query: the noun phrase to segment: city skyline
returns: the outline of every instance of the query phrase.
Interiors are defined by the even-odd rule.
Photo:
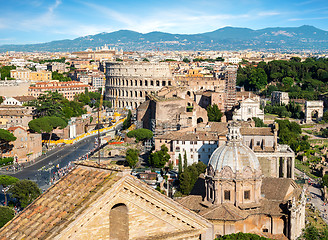
[[[143,1],[126,1],[122,2],[104,1],[100,4],[92,1],[70,0],[54,0],[50,1],[40,0],[35,0],[27,2],[20,0],[15,0],[2,3],[3,12],[0,18],[0,45],[7,44],[19,44],[38,43],[64,39],[73,39],[77,37],[96,34],[103,32],[111,32],[123,29],[137,31],[143,33],[158,31],[173,33],[183,33],[190,34],[208,32],[227,26],[252,28],[253,30],[270,27],[295,27],[303,25],[311,25],[324,30],[328,30],[327,20],[328,16],[328,7],[323,0],[286,1],[278,0],[273,2],[254,0],[214,1],[210,0],[202,1],[167,1],[163,2]]]

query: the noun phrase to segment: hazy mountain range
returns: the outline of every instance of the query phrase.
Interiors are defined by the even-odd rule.
[[[111,47],[116,47],[121,48],[125,51],[134,50],[243,50],[245,49],[258,50],[289,51],[308,50],[323,51],[328,50],[328,32],[312,26],[305,25],[298,27],[278,27],[253,30],[248,28],[226,27],[210,32],[195,34],[173,34],[162,32],[152,32],[144,34],[128,30],[122,30],[109,33],[103,33],[81,37],[71,40],[67,40],[69,39],[37,44],[13,45],[4,45],[0,46],[0,52],[11,51],[80,51],[89,48],[99,47],[107,44]]]

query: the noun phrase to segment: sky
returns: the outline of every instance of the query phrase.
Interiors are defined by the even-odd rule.
[[[53,40],[72,39],[82,36],[91,35],[103,32],[111,32],[124,29],[145,33],[153,31],[159,31],[171,33],[184,33],[188,34],[208,32],[227,26],[238,27],[247,27],[255,30],[270,27],[297,27],[303,25],[310,25],[328,31],[328,0],[196,0],[114,0],[10,0],[0,0],[1,11],[0,16],[0,45],[7,44],[22,44],[48,42]]]

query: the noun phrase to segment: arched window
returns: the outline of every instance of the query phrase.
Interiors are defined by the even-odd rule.
[[[142,86],[143,84],[142,85],[142,80],[140,80],[139,85]]]
[[[109,219],[110,227],[109,226],[110,232],[110,239],[113,240],[128,240],[129,238],[129,222],[128,209],[126,205],[124,204],[115,204],[110,211]]]

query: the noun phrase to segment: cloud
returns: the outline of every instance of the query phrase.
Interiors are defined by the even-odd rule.
[[[328,16],[324,16],[326,17],[320,17],[306,18],[293,18],[287,20],[289,21],[301,21],[316,20],[321,20],[328,19]]]

